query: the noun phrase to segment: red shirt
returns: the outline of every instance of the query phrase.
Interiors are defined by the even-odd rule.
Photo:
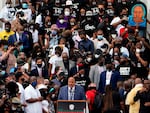
[[[89,109],[91,112],[94,101],[94,99],[96,92],[96,90],[94,89],[90,90],[89,89],[86,93],[86,96],[87,100],[90,100],[89,107]]]

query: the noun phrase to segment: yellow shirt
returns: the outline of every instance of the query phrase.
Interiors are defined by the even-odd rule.
[[[143,85],[142,84],[138,84],[127,94],[126,101],[126,105],[129,105],[129,113],[139,113],[140,105],[140,100],[136,101],[135,103],[134,98],[135,97],[137,92],[143,88]]]
[[[0,40],[8,40],[9,36],[14,34],[14,32],[13,31],[7,32],[4,30],[0,32]]]

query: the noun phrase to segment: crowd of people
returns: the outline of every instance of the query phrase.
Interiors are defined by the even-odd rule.
[[[145,4],[136,0],[15,0],[15,4],[10,0],[6,0],[6,3],[0,12],[0,20],[2,24],[0,35],[0,113],[57,113],[57,100],[87,100],[89,113],[150,113],[150,45],[148,40],[150,35],[147,26],[150,22],[146,17],[147,12]],[[95,93],[99,93],[101,96],[100,100],[101,104],[99,109],[93,108]]]

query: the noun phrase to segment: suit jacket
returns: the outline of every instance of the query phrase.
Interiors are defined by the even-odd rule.
[[[89,77],[92,83],[95,83],[98,90],[100,78],[101,71],[102,72],[107,69],[103,66],[103,68],[101,65],[101,69],[100,71],[99,66],[100,65],[96,64],[92,66],[91,65],[89,73]]]
[[[27,37],[28,36],[23,33],[22,35],[22,39],[18,42],[22,42],[23,44],[24,49],[28,49],[29,47],[29,41]],[[15,42],[17,42],[17,37],[16,33],[12,35],[8,38],[8,44],[13,45],[14,45]]]
[[[36,66],[36,68],[32,70],[31,71],[30,75],[33,76],[39,76],[38,70]],[[47,78],[48,78],[48,70],[47,70],[44,68],[42,68],[42,77]]]
[[[122,79],[120,77],[120,73],[117,71],[112,71],[111,80],[110,79],[110,84],[113,90],[115,90],[117,88],[117,84],[118,80]],[[98,91],[101,93],[105,93],[106,79],[106,72],[108,71],[103,71],[100,75],[99,87]]]
[[[57,61],[56,64],[56,66],[61,66],[64,72],[66,71],[65,68],[63,61]],[[75,62],[74,62],[70,60],[69,61],[69,68],[68,72],[69,70],[68,75],[70,75],[70,72],[71,68],[75,66]]]
[[[76,85],[75,86],[75,91],[74,96],[74,100],[85,100],[86,99],[85,95],[85,91],[84,91],[83,87]],[[61,87],[59,92],[58,99],[59,100],[68,100],[68,85],[64,85],[66,86]]]
[[[76,65],[70,69],[70,76],[71,76],[75,75],[78,71],[77,70],[77,65]]]

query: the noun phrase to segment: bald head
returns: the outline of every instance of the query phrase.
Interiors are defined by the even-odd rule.
[[[30,83],[32,83],[32,82],[37,80],[38,79],[34,76],[31,76],[30,79]]]
[[[75,78],[73,77],[69,77],[68,80],[68,86],[72,88],[73,87],[75,86]]]

